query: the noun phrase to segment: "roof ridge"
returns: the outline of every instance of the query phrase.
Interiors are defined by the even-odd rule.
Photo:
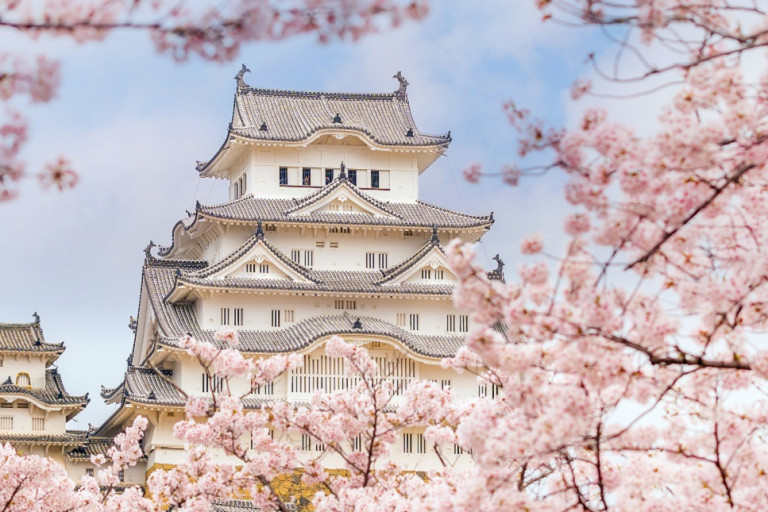
[[[398,100],[408,103],[407,95],[400,95],[395,92],[370,92],[308,91],[285,89],[250,87],[246,89],[240,89],[236,91],[236,95],[254,94],[268,96],[277,96],[320,99],[324,97],[336,99],[347,99]]]

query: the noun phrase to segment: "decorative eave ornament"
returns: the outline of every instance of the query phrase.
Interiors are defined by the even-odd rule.
[[[235,77],[234,77],[237,83],[237,88],[238,92],[244,92],[250,89],[249,85],[245,83],[244,78],[244,74],[251,71],[243,63],[240,71],[239,71]]]
[[[399,81],[399,87],[394,94],[399,98],[404,100],[407,96],[407,87],[409,83],[402,74],[399,70],[393,77]]]

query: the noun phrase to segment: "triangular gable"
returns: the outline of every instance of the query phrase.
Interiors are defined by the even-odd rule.
[[[313,282],[306,276],[306,269],[291,261],[284,255],[265,242],[262,238],[258,238],[252,246],[226,264],[205,276],[209,280],[217,280],[235,277],[261,279],[288,279],[295,282],[306,283]],[[262,264],[267,267],[266,272],[261,268]]]
[[[329,189],[316,194],[314,198],[310,198],[303,204],[287,213],[292,216],[307,215],[317,212],[340,213],[360,213],[380,217],[399,218],[398,216],[387,210],[385,205],[367,196],[362,194],[345,180],[341,180],[335,184],[328,185]]]
[[[419,258],[409,263],[403,268],[395,272],[387,278],[378,283],[383,286],[395,286],[406,283],[433,284],[456,283],[456,276],[450,269],[447,259],[438,244],[434,244],[432,248],[427,251]]]

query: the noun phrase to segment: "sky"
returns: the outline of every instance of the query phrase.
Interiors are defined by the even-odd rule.
[[[479,258],[490,270],[496,252],[506,261],[508,277],[521,261],[518,246],[525,234],[539,232],[556,241],[568,206],[563,199],[562,178],[556,175],[526,180],[515,189],[489,179],[475,185],[463,181],[461,170],[475,162],[492,171],[516,160],[515,135],[505,118],[501,105],[510,99],[554,123],[569,123],[568,90],[573,80],[585,72],[584,56],[598,44],[587,32],[540,23],[532,0],[439,0],[426,20],[352,42],[319,45],[312,37],[245,45],[236,61],[220,64],[193,60],[180,64],[156,53],[146,35],[118,33],[101,42],[79,45],[62,40],[30,40],[15,34],[0,34],[1,45],[26,54],[45,53],[62,61],[62,84],[56,99],[46,105],[21,105],[30,118],[30,140],[23,153],[32,170],[62,153],[72,160],[82,179],[75,189],[61,193],[41,190],[31,179],[22,184],[19,199],[0,204],[0,322],[29,322],[38,311],[48,343],[64,341],[68,349],[57,363],[69,393],[90,393],[91,403],[68,427],[79,428],[101,423],[111,411],[99,397],[100,386],[113,387],[120,383],[134,338],[127,325],[138,306],[143,249],[149,241],[169,245],[172,226],[199,202],[213,205],[226,200],[225,182],[198,178],[194,162],[211,158],[226,136],[235,87],[233,78],[243,62],[252,70],[245,81],[256,88],[390,93],[398,87],[392,76],[399,70],[409,80],[408,96],[419,130],[430,133],[453,132],[450,150],[421,176],[421,200],[471,214],[495,213],[496,224],[478,247]]]

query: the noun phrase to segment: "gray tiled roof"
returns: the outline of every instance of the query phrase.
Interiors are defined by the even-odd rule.
[[[373,94],[287,91],[250,88],[236,92],[230,132],[234,135],[251,140],[264,141],[301,142],[323,129],[355,131],[364,134],[376,143],[389,146],[447,146],[451,140],[449,134],[433,135],[422,133],[416,127],[406,94],[393,93]]]
[[[186,403],[186,399],[183,394],[159,375],[152,368],[144,367],[129,366],[125,374],[124,381],[116,388],[112,396],[116,395],[119,401],[124,400],[139,404],[178,407],[183,407]],[[275,399],[250,396],[242,399],[243,406],[248,409],[256,409],[275,402]],[[171,376],[167,372],[165,376]]]
[[[90,460],[90,457],[96,455],[102,455],[107,456],[107,452],[110,447],[114,446],[114,440],[112,437],[104,436],[87,436],[84,434],[80,445],[67,453],[67,457],[71,460],[80,461],[86,461]]]
[[[447,283],[402,283],[394,287],[388,286],[387,282],[413,267],[435,247],[440,248],[438,239],[434,236],[409,258],[394,267],[386,270],[346,271],[314,270],[297,264],[263,238],[260,232],[251,236],[240,247],[212,266],[189,272],[178,271],[174,286],[186,285],[210,288],[325,291],[351,293],[382,293],[444,295],[451,295],[454,285]],[[210,276],[230,266],[260,242],[279,260],[311,282],[297,282],[291,279],[250,277],[227,277],[223,279],[209,279]]]
[[[266,331],[238,330],[240,342],[237,348],[243,352],[258,353],[280,353],[301,350],[320,338],[335,334],[344,335],[379,335],[397,339],[409,348],[420,355],[439,358],[453,356],[463,344],[463,336],[418,335],[377,318],[344,314],[346,315],[316,316],[296,323],[286,328]],[[191,333],[200,339],[214,342],[214,330],[199,330]],[[163,338],[161,342],[168,346],[178,347],[178,337],[172,336]],[[362,326],[359,330],[353,327],[358,318]]]
[[[48,433],[28,433],[0,432],[0,443],[8,442],[12,444],[16,443],[23,444],[44,444],[48,445],[52,444],[65,445],[79,445],[85,441],[86,435],[84,432],[69,432],[56,434]]]
[[[88,395],[80,396],[70,395],[64,387],[60,375],[56,369],[46,369],[45,389],[40,389],[21,387],[11,383],[0,383],[0,394],[7,395],[19,395],[35,399],[43,403],[51,405],[60,405],[64,406],[71,405],[85,406],[89,402]]]
[[[46,343],[41,326],[37,321],[32,323],[0,323],[0,352],[51,352],[61,354],[64,350],[63,343],[57,344],[52,344]]]
[[[267,222],[305,223],[317,223],[333,225],[342,225],[417,227],[428,228],[435,226],[442,228],[464,228],[489,227],[493,222],[492,216],[474,216],[456,212],[420,201],[410,202],[387,202],[386,206],[395,216],[373,216],[367,213],[318,211],[307,214],[292,215],[288,212],[296,205],[293,199],[276,199],[258,198],[248,195],[234,201],[214,206],[202,206],[198,213],[205,217],[219,219],[229,219],[256,222],[260,220]]]
[[[241,198],[230,202],[212,206],[201,205],[195,212],[193,216],[178,222],[173,229],[173,238],[170,247],[159,247],[158,254],[165,257],[174,249],[178,230],[189,231],[201,218],[217,220],[233,220],[251,224],[255,227],[259,221],[281,223],[343,225],[400,227],[408,228],[470,229],[475,228],[489,228],[494,222],[493,215],[479,216],[464,214],[420,201],[408,202],[397,202],[381,201],[365,193],[345,179],[336,178],[329,184],[304,198],[256,198],[249,194]],[[339,187],[344,187],[350,192],[375,207],[390,214],[389,216],[379,215],[375,216],[366,213],[318,211],[307,213],[295,213],[297,209],[305,208],[313,202],[320,201]]]
[[[230,500],[228,501],[216,501],[211,504],[210,512],[253,512],[261,510],[252,503],[252,502],[244,500]]]

